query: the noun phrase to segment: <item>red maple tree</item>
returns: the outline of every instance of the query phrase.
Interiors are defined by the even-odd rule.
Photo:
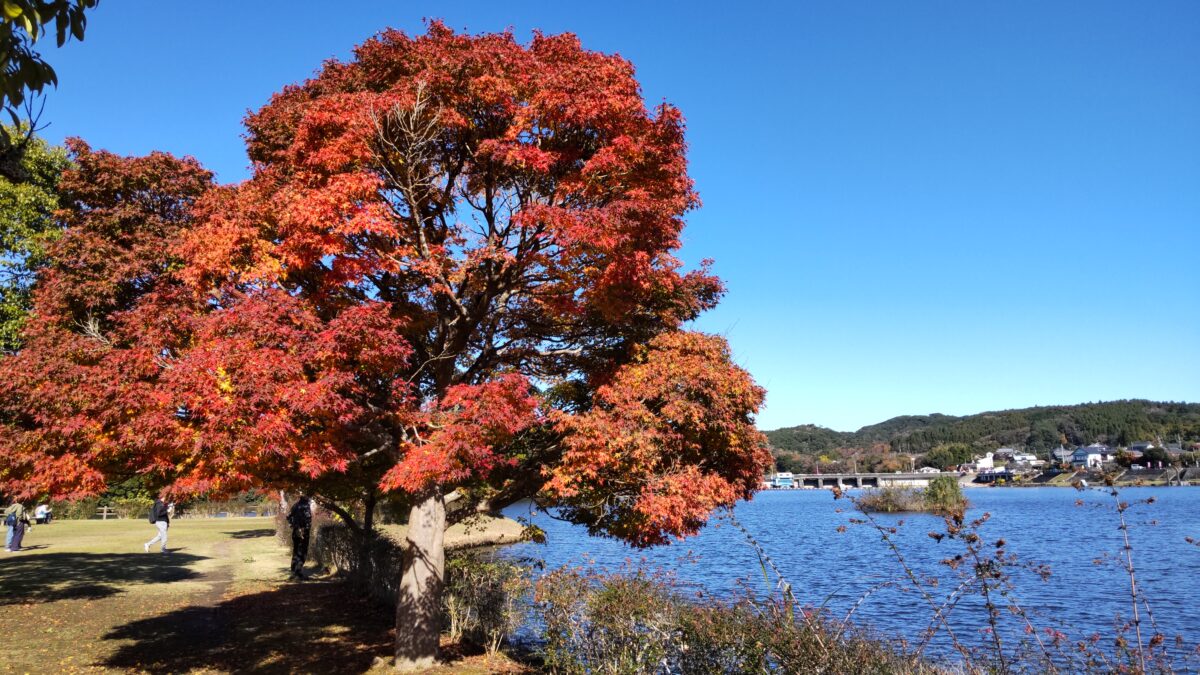
[[[158,437],[169,427],[173,411],[157,405],[165,396],[156,386],[171,320],[154,315],[153,306],[169,304],[174,291],[169,276],[178,262],[168,251],[190,225],[192,206],[211,186],[211,175],[191,159],[181,160],[162,153],[130,159],[95,150],[79,140],[67,141],[75,166],[64,173],[59,185],[64,235],[48,249],[49,266],[40,276],[34,293],[34,309],[25,328],[26,343],[21,351],[0,361],[0,490],[24,499],[38,495],[73,498],[103,491],[108,479],[145,470],[160,458]]]
[[[139,472],[178,492],[223,492],[259,485],[299,487],[313,492],[357,531],[369,533],[376,503],[387,499],[409,509],[409,527],[397,609],[397,667],[425,665],[436,657],[446,525],[527,498],[599,533],[645,546],[696,533],[713,510],[751,496],[771,458],[752,422],[764,393],[732,360],[723,339],[684,330],[684,324],[715,304],[723,287],[706,269],[685,273],[675,256],[686,213],[699,204],[686,170],[683,117],[667,103],[648,110],[627,60],[582,49],[574,35],[538,36],[523,46],[510,34],[460,35],[435,22],[422,37],[387,31],[357,48],[352,61],[328,63],[314,78],[281,91],[246,121],[254,176],[240,185],[217,188],[194,162],[162,156],[120,159],[75,145],[80,197],[66,200],[69,230],[40,289],[28,349],[0,365],[4,444],[11,451],[1,474],[21,491],[74,494],[97,490],[113,472]],[[87,237],[107,238],[92,249]]]

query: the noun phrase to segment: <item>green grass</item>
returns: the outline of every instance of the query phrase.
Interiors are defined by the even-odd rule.
[[[1072,484],[1072,482],[1076,480],[1074,472],[1066,472],[1056,476],[1047,482],[1047,485],[1054,485],[1067,486]]]

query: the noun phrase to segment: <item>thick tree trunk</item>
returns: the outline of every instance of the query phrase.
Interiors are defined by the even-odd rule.
[[[438,656],[441,610],[441,600],[444,578],[444,535],[446,520],[444,499],[440,492],[435,491],[418,501],[410,510],[402,574],[398,592],[396,618],[395,669],[400,670],[417,670],[433,666]]]

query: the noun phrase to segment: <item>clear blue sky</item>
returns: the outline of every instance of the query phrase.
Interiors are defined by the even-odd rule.
[[[240,118],[279,88],[304,77],[387,25],[421,33],[423,17],[440,17],[453,27],[479,33],[512,27],[523,41],[533,29],[576,32],[589,49],[619,53],[634,62],[647,99],[677,103],[688,117],[691,169],[705,206],[691,216],[683,256],[690,263],[712,256],[730,291],[722,306],[699,322],[699,328],[728,335],[739,361],[770,391],[762,429],[810,422],[846,431],[900,414],[964,414],[1015,407],[1132,398],[1200,401],[1200,2],[784,2],[772,3],[562,2],[106,2],[90,18],[86,41],[47,53],[61,77],[44,114],[50,140],[76,135],[122,154],[161,149],[197,157],[227,182],[247,177]]]

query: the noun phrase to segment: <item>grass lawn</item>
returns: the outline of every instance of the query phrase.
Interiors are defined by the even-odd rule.
[[[0,617],[8,633],[0,673],[113,672],[190,672],[341,673],[384,672],[392,650],[392,611],[356,597],[338,580],[286,583],[289,551],[276,543],[272,520],[265,518],[180,519],[171,524],[168,554],[143,552],[142,545],[156,534],[153,526],[141,520],[63,521],[36,527],[25,536],[26,551],[0,555]],[[450,648],[454,661],[435,672],[520,672],[519,665],[502,658],[495,662]]]

